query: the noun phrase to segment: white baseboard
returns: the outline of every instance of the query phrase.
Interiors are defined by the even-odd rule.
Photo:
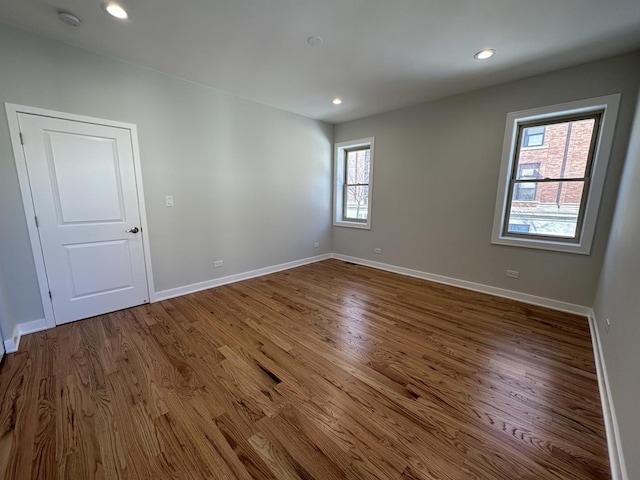
[[[592,340],[602,407],[612,476],[612,480],[629,480],[621,444],[620,434],[606,367],[596,319],[592,309],[588,317]]]
[[[317,262],[331,258],[331,254],[324,254],[316,256],[263,268],[237,274],[227,276],[207,281],[166,290],[155,292],[152,299],[155,302],[197,292],[203,290],[241,281],[293,268],[300,266]]]
[[[592,310],[588,307],[556,300],[504,289],[468,281],[407,268],[339,254],[333,253],[332,258],[404,275],[418,278],[488,294],[532,304],[579,315],[588,316]]]
[[[4,345],[5,353],[10,354],[8,353],[13,353],[17,352],[19,346],[20,338],[19,329],[19,325],[16,325],[13,330],[11,338],[4,340]]]
[[[6,353],[13,353],[17,352],[19,347],[21,336],[41,331],[50,328],[45,319],[39,319],[22,323],[15,326],[13,331],[12,338],[4,341],[4,345]]]
[[[202,290],[261,276],[328,259],[332,256],[329,254],[324,254],[290,262],[232,275],[208,281],[167,290],[156,292],[151,299],[154,302],[196,292]],[[13,353],[17,352],[19,347],[21,336],[51,328],[44,318],[18,324],[15,328],[11,338],[4,341],[5,353]]]

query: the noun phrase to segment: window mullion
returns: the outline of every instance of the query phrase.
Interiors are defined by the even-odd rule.
[[[554,178],[532,179],[513,179],[512,181],[515,183],[551,183],[568,182],[581,182],[585,181],[590,177],[580,177],[582,178],[575,177],[570,178]]]

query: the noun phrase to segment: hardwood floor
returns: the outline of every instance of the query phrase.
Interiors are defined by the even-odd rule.
[[[283,272],[82,321],[25,337],[18,353],[6,357],[0,372],[0,473],[7,479],[112,479],[312,479],[610,479],[601,407],[587,319],[342,262],[330,260]]]

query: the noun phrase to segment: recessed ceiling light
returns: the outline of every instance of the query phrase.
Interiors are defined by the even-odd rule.
[[[62,22],[66,24],[74,27],[78,27],[81,23],[81,22],[80,18],[73,14],[69,12],[64,11],[60,11],[59,13],[58,11],[59,18]]]
[[[110,2],[102,5],[105,11],[114,17],[123,20],[128,19],[129,15],[127,11],[121,6],[119,4]]]
[[[335,105],[340,105],[342,103],[342,99],[338,98],[334,98],[332,102]]]
[[[491,57],[495,54],[495,50],[493,49],[485,49],[478,52],[474,55],[474,58],[478,60],[483,60],[487,59]]]
[[[323,42],[323,38],[319,36],[309,36],[307,40],[308,44],[312,46],[320,46]]]

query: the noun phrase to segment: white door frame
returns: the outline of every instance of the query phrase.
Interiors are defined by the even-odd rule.
[[[40,237],[35,221],[35,211],[32,199],[32,194],[28,176],[26,160],[22,146],[18,118],[18,113],[23,113],[119,128],[130,130],[131,134],[135,175],[141,224],[144,255],[149,301],[153,300],[155,291],[153,283],[153,278],[148,236],[148,231],[141,170],[137,130],[136,125],[127,123],[26,106],[9,103],[5,103],[6,112],[17,171],[28,231],[34,260],[47,329],[56,326],[53,308],[49,294],[49,290],[43,254],[40,245]]]

